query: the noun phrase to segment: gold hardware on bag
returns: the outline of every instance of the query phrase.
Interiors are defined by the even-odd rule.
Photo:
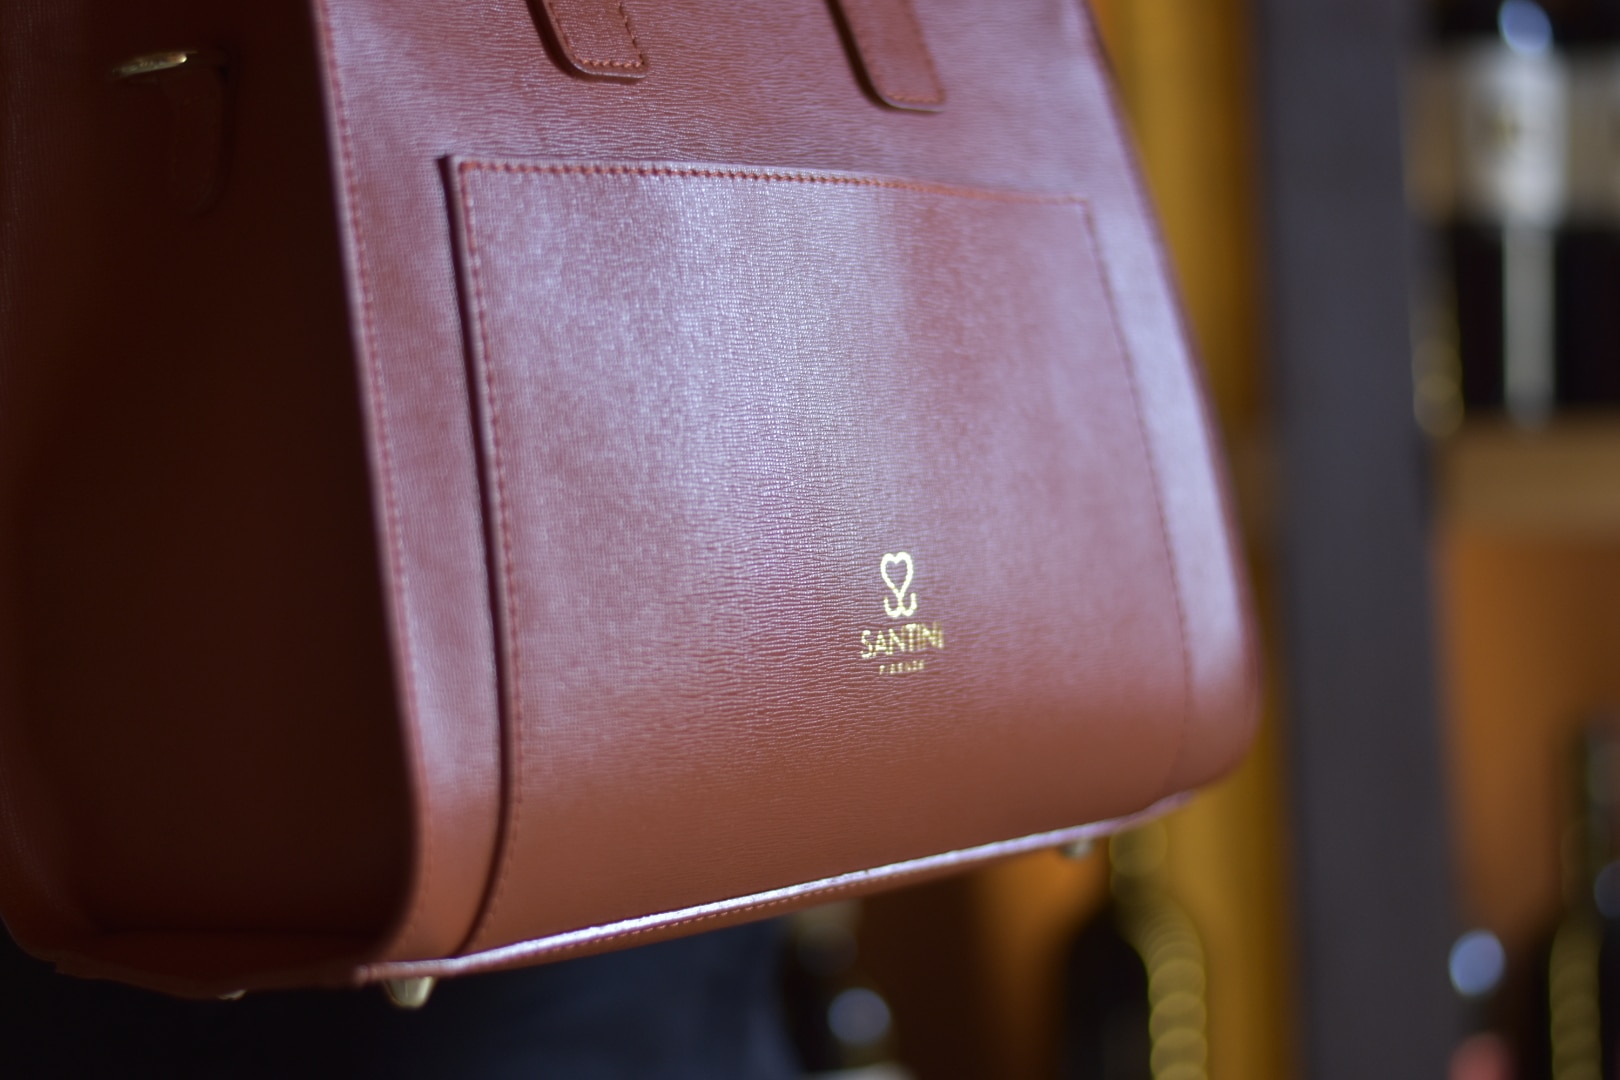
[[[226,159],[227,61],[224,52],[211,49],[175,49],[140,55],[114,66],[108,73],[109,80],[125,85],[160,86],[173,112],[169,157],[170,198],[180,212],[197,215],[211,207],[221,191]]]
[[[431,977],[385,980],[382,985],[385,993],[393,1004],[402,1009],[413,1010],[421,1008],[428,1000],[436,984],[436,980]]]
[[[222,54],[212,50],[175,50],[152,53],[136,57],[115,66],[108,75],[112,80],[123,80],[154,75],[188,66],[208,65],[217,68],[225,66]]]

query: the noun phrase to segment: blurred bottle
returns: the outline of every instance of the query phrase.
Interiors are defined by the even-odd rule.
[[[1571,794],[1562,839],[1564,909],[1549,940],[1538,954],[1521,1072],[1525,1080],[1606,1080],[1620,1075],[1620,867],[1616,861],[1615,836],[1617,782],[1620,778],[1620,739],[1613,725],[1595,723],[1580,741],[1568,784]]]
[[[1073,941],[1066,961],[1061,1080],[1204,1080],[1207,1076],[1207,1009],[1205,957],[1202,940],[1190,919],[1163,887],[1167,832],[1160,822],[1117,835],[1110,841],[1110,896],[1101,911],[1083,926]]]
[[[1566,205],[1570,79],[1559,40],[1566,35],[1567,5],[1545,0],[1438,0],[1433,10],[1431,50],[1416,88],[1411,151],[1415,201],[1441,232],[1442,284],[1434,290],[1452,308],[1463,403],[1476,412],[1503,409],[1521,426],[1539,426],[1550,417],[1556,398],[1557,235]]]
[[[1620,0],[1584,0],[1569,20],[1570,115],[1568,224],[1561,234],[1557,258],[1559,365],[1557,387],[1560,404],[1578,407],[1620,405],[1620,277]]]
[[[890,1006],[861,964],[858,931],[861,909],[858,901],[844,901],[802,911],[790,917],[787,954],[783,966],[783,999],[790,1031],[807,1074],[825,1080],[908,1080],[909,1075],[895,1059],[894,1023]]]

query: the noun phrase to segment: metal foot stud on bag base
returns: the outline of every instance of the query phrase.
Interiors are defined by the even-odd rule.
[[[407,979],[385,980],[381,986],[392,1004],[401,1009],[414,1010],[421,1008],[429,999],[436,983],[436,979],[429,977]],[[246,990],[239,990],[219,995],[219,1000],[230,1002],[242,1000],[246,994]]]
[[[428,1000],[437,981],[431,977],[385,980],[382,984],[384,991],[391,1002],[400,1009],[413,1010],[421,1008]]]
[[[1090,837],[1063,845],[1058,849],[1062,856],[1068,859],[1078,861],[1088,859],[1093,853],[1095,849],[1095,840]]]

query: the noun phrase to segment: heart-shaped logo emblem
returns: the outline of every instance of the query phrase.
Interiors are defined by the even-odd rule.
[[[891,618],[908,618],[915,614],[918,604],[918,597],[914,592],[907,596],[912,584],[915,570],[913,558],[909,552],[903,552],[883,554],[880,566],[881,577],[893,596],[892,600],[886,597],[884,601],[885,612]],[[903,568],[903,576],[897,585],[890,568]]]

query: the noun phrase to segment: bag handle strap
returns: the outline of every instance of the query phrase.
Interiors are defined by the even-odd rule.
[[[915,111],[939,111],[945,104],[945,93],[910,0],[836,0],[853,53],[870,89],[879,100],[894,108]]]
[[[644,77],[647,67],[646,56],[637,39],[623,0],[540,0],[559,49],[570,64],[583,74],[633,79]]]
[[[834,0],[855,62],[869,89],[883,103],[902,110],[937,111],[944,106],[945,94],[910,0]],[[539,0],[560,52],[576,70],[588,75],[635,79],[646,75],[647,59],[622,0]]]

